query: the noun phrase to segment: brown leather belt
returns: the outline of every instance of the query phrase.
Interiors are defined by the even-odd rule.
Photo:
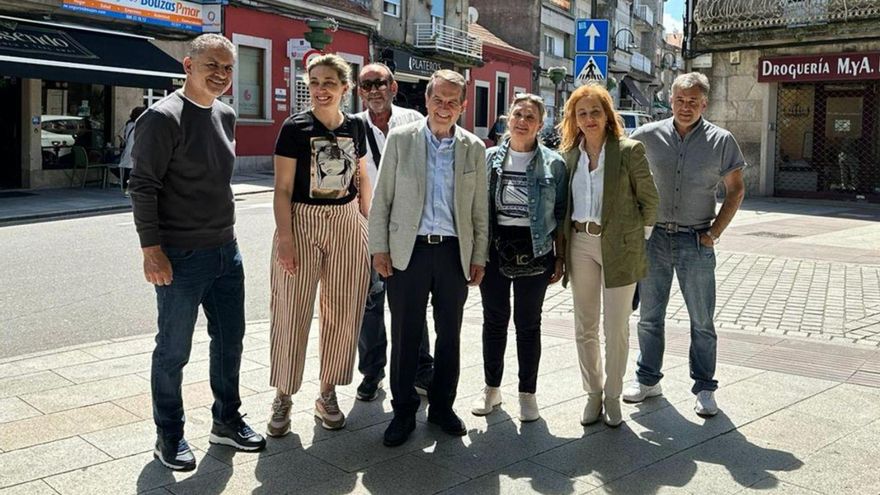
[[[577,232],[587,233],[588,235],[596,237],[601,236],[602,232],[602,226],[596,223],[591,221],[587,223],[578,222],[573,220],[572,225],[573,230]]]

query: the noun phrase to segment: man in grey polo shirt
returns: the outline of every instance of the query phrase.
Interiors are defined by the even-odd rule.
[[[716,335],[713,320],[715,305],[715,246],[738,209],[744,196],[743,169],[746,165],[738,144],[731,133],[705,120],[702,115],[708,104],[709,82],[705,75],[696,72],[680,75],[673,83],[671,101],[673,117],[640,128],[630,137],[644,143],[660,197],[659,220],[648,243],[649,274],[639,284],[641,307],[638,331],[640,350],[636,379],[622,394],[626,402],[636,402],[661,394],[662,362],[665,345],[664,332],[665,315],[673,276],[675,272],[690,318],[690,376],[695,381],[691,391],[696,395],[695,412],[702,416],[714,416],[718,411],[715,399]],[[716,216],[715,191],[722,181],[726,192],[725,200]]]

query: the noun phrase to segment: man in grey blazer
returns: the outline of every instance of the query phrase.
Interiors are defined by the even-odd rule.
[[[467,430],[453,409],[459,375],[459,341],[463,309],[469,286],[478,286],[482,278],[488,254],[488,193],[483,141],[455,124],[466,105],[464,77],[454,71],[440,70],[432,75],[426,90],[427,119],[394,129],[389,134],[381,161],[369,221],[369,244],[375,270],[385,278],[391,315],[391,387],[394,418],[384,434],[385,446],[402,445],[415,427],[415,415],[420,404],[414,385],[419,355],[420,329],[425,317],[429,294],[432,302],[436,334],[434,372],[428,395],[428,422],[439,425],[446,433],[463,436]]]

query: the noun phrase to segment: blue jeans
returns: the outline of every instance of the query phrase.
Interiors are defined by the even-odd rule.
[[[715,306],[715,270],[716,262],[714,250],[699,243],[699,234],[705,230],[688,232],[668,233],[657,226],[647,244],[649,271],[648,276],[639,282],[641,305],[638,333],[640,352],[638,359],[637,379],[640,383],[650,386],[657,384],[663,376],[661,372],[665,342],[665,317],[673,276],[675,272],[687,308],[690,320],[690,349],[689,353],[690,375],[695,382],[692,388],[694,394],[704,390],[715,391],[718,385],[714,377],[716,362],[716,334],[713,321]]]
[[[151,382],[154,419],[158,435],[168,441],[175,442],[182,438],[185,418],[181,391],[182,383],[182,370],[189,360],[194,329],[200,304],[208,321],[208,333],[210,337],[210,384],[214,398],[212,413],[215,423],[231,423],[240,419],[239,375],[245,327],[244,308],[244,274],[241,254],[235,240],[217,248],[192,250],[173,248],[163,248],[171,263],[173,280],[169,286],[156,286],[158,310],[158,332],[152,359]]]
[[[366,302],[361,331],[359,335],[358,347],[359,357],[358,368],[366,381],[377,382],[385,377],[385,368],[387,361],[387,340],[384,314],[386,293],[385,280],[371,267],[370,280],[370,287]],[[423,328],[422,340],[419,350],[419,360],[416,383],[430,383],[433,376],[433,359],[430,353],[430,344],[426,321]]]

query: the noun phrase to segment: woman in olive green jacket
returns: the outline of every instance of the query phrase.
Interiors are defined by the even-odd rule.
[[[654,225],[659,200],[642,143],[624,138],[620,117],[614,110],[610,94],[600,85],[586,85],[577,89],[565,103],[565,117],[559,126],[562,139],[560,147],[569,171],[570,191],[564,229],[566,240],[564,285],[571,281],[575,312],[575,332],[583,384],[588,397],[581,421],[585,425],[598,421],[604,407],[604,422],[613,428],[622,422],[620,399],[628,354],[629,320],[637,281],[647,274],[645,243]],[[601,309],[600,301],[604,301],[604,328],[606,345],[604,385],[598,331]]]

